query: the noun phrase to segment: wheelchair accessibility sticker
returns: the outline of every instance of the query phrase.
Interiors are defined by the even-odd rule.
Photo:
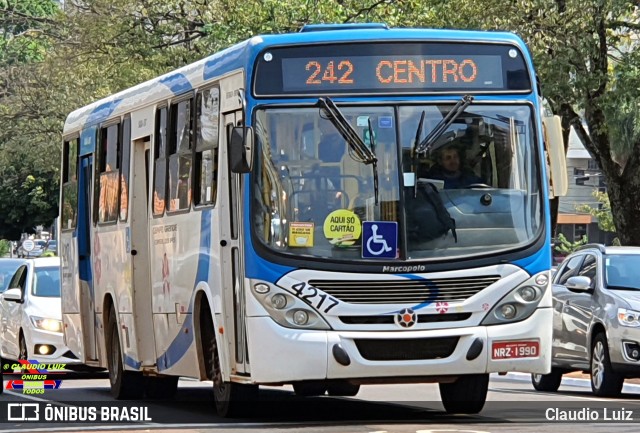
[[[369,221],[364,221],[363,227],[362,258],[395,258],[397,254],[397,222]]]

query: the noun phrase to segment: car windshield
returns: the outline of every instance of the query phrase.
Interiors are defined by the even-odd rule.
[[[11,259],[5,259],[7,260],[0,259],[0,292],[4,292],[9,284],[13,275],[18,268],[20,266],[21,262]]]
[[[501,252],[525,246],[538,236],[543,225],[541,191],[531,107],[527,105],[497,105],[473,104],[460,111],[450,124],[430,140],[425,139],[452,109],[454,103],[416,106],[338,106],[356,137],[347,142],[325,110],[316,107],[264,108],[257,111],[255,121],[257,155],[254,173],[252,212],[254,234],[269,250],[284,254],[327,258],[333,260],[360,260],[364,258],[409,259],[445,258]],[[376,155],[377,166],[359,156],[354,141],[360,141]],[[416,142],[429,143],[420,155],[415,154]]]
[[[60,297],[60,267],[37,267],[35,270],[35,275],[32,292],[33,296],[44,297]]]
[[[606,267],[606,278],[607,286],[611,286],[622,287],[628,289],[635,289],[640,290],[640,255],[634,254],[607,254],[605,263]]]

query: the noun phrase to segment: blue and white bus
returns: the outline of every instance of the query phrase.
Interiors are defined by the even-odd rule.
[[[208,57],[72,112],[65,121],[62,169],[60,254],[63,259],[63,317],[66,342],[73,354],[90,367],[108,368],[112,393],[116,398],[171,397],[181,376],[212,381],[218,414],[227,415],[258,395],[259,384],[290,384],[299,395],[356,395],[361,384],[437,382],[446,411],[473,413],[483,409],[490,373],[516,371],[541,374],[550,372],[551,325],[549,198],[567,188],[558,118],[545,119],[531,57],[523,41],[511,33],[388,28],[379,24],[307,25],[299,33],[257,36]]]

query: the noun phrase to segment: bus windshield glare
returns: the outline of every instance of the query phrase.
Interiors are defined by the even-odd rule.
[[[375,154],[378,162],[375,170],[357,156],[323,111],[317,107],[273,108],[264,107],[256,111],[255,123],[257,154],[255,165],[252,214],[254,234],[260,242],[274,253],[348,261],[380,258],[395,259],[437,259],[503,252],[530,244],[540,235],[543,225],[541,189],[541,175],[538,169],[531,107],[525,104],[497,105],[473,103],[456,116],[446,129],[439,134],[424,154],[416,155],[414,149],[447,115],[454,104],[437,104],[390,106],[339,106],[340,110],[363,141]],[[386,243],[379,248],[362,244],[363,230],[396,230],[391,237],[397,240],[394,252]],[[374,186],[374,174],[378,175],[377,195]]]

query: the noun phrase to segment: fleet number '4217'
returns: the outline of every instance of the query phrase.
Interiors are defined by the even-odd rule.
[[[324,307],[323,312],[327,313],[339,303],[339,301],[332,297],[326,294],[321,292],[316,288],[303,282],[292,284],[291,288],[299,298],[311,306],[319,310]]]

